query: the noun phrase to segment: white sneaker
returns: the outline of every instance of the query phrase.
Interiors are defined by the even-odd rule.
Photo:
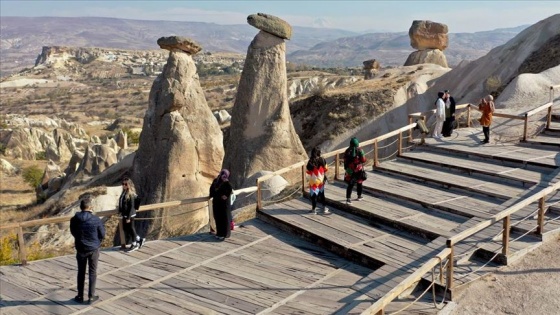
[[[360,195],[357,199],[357,201],[362,201],[363,199],[362,195],[361,197]]]
[[[352,201],[349,199],[347,199],[346,202],[346,204],[352,204]]]
[[[330,214],[330,210],[326,207],[324,207],[323,210],[323,214]]]
[[[314,209],[312,209],[312,211],[311,209],[309,213],[312,214],[317,214],[317,211]]]

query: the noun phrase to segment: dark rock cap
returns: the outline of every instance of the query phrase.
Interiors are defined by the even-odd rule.
[[[157,44],[162,48],[170,51],[179,50],[183,51],[188,54],[193,55],[197,53],[202,50],[202,47],[190,39],[185,37],[177,36],[172,36],[168,37],[162,37],[157,40]]]
[[[279,37],[285,39],[290,39],[292,35],[292,27],[285,21],[275,16],[267,14],[261,13],[248,15],[247,22],[256,28]]]

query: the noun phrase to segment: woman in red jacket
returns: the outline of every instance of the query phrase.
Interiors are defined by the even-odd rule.
[[[362,200],[362,184],[365,179],[365,170],[363,165],[366,161],[365,154],[361,147],[359,147],[359,143],[358,139],[354,137],[350,141],[350,146],[346,150],[344,156],[344,165],[346,173],[345,180],[348,184],[346,195],[347,200],[346,203],[351,205],[351,195],[353,188],[354,184],[357,184],[357,189],[358,201]]]

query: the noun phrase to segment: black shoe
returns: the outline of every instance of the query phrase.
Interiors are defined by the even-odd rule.
[[[84,300],[83,296],[76,296],[75,298],[74,296],[74,301],[78,303],[83,303],[84,301]]]
[[[86,302],[89,304],[91,304],[98,300],[99,300],[99,296],[96,295],[96,296],[89,297],[88,301]]]
[[[138,250],[139,248],[138,244],[132,244],[129,249],[125,250],[128,252],[132,252]]]
[[[141,238],[139,241],[139,245],[138,248],[141,249],[146,239],[145,238]]]

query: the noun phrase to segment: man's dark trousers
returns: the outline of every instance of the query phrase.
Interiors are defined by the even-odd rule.
[[[78,267],[78,276],[77,280],[78,284],[78,296],[83,297],[84,283],[85,281],[86,265],[90,266],[88,271],[89,275],[89,285],[88,298],[89,298],[95,295],[96,278],[97,274],[96,273],[99,255],[99,248],[93,251],[88,253],[77,253],[76,256]]]

